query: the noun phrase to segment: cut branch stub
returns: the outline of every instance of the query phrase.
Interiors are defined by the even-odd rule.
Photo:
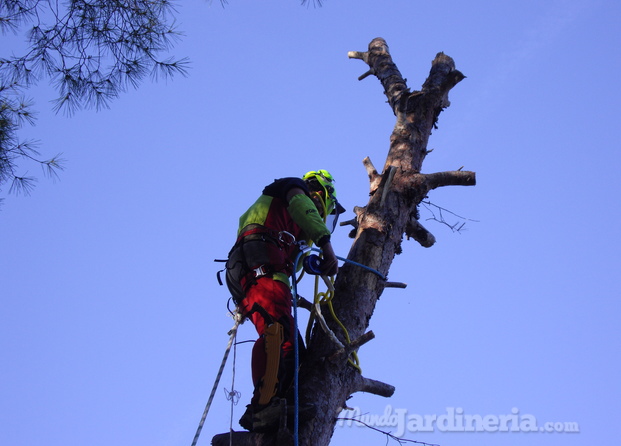
[[[337,361],[342,358],[349,356],[352,352],[357,350],[357,349],[376,337],[372,331],[369,331],[337,351],[331,355],[328,359],[332,361]]]
[[[458,83],[466,77],[460,71],[456,70],[453,59],[442,52],[439,52],[432,63],[432,67],[428,77],[423,85],[422,90],[426,93],[430,94],[434,92],[441,95],[442,103],[442,109],[447,107],[451,104],[448,100],[448,91],[454,87]]]
[[[463,171],[455,171],[439,172],[431,174],[424,174],[424,181],[428,191],[439,187],[450,186],[472,186],[476,185],[476,176],[475,172],[467,171]]]
[[[282,436],[282,433],[259,433],[243,431],[244,432],[236,432],[232,432],[215,435],[212,439],[212,446],[228,446],[232,444],[235,446],[271,446],[292,444],[292,442],[283,441],[279,436]]]
[[[364,392],[369,393],[388,398],[394,395],[395,387],[389,384],[379,381],[371,379],[359,375],[357,376],[356,391],[359,392]]]
[[[433,246],[436,240],[434,236],[417,220],[413,218],[411,218],[406,227],[405,233],[408,238],[412,238],[418,242],[422,246],[427,248]]]
[[[381,181],[382,177],[377,171],[370,158],[366,156],[363,162],[366,169],[369,179],[370,183],[370,195],[374,194],[378,187]]]

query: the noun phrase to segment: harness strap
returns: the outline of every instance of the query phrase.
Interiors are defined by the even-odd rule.
[[[261,277],[272,277],[274,273],[281,272],[285,273],[290,269],[292,265],[290,261],[286,260],[280,263],[274,263],[252,264],[244,257],[245,266],[247,273],[238,281],[245,292],[251,286],[255,284],[257,279]],[[272,243],[276,245],[277,249],[281,250],[283,249],[279,239],[273,237],[273,231],[266,232],[262,230],[267,228],[254,228],[244,233],[239,237],[234,249],[238,248],[243,249],[242,246],[246,243],[255,243],[259,242],[266,243]],[[261,234],[261,239],[249,239],[247,238],[257,234]],[[264,239],[264,235],[267,235],[271,240]]]
[[[274,323],[275,322],[271,315],[265,310],[262,306],[255,302],[250,311],[245,314],[244,313],[244,317],[249,318],[253,313],[258,312],[263,318],[266,324],[266,325],[270,325]]]
[[[250,271],[244,276],[240,280],[240,285],[245,292],[252,285],[256,284],[256,280],[262,277],[272,277],[274,273],[279,272],[285,271],[289,264],[273,265],[268,264],[264,264],[254,268]]]
[[[243,228],[243,232],[241,232],[236,241],[239,242],[244,238],[251,235],[258,234],[267,235],[277,241],[279,240],[279,233],[276,231],[268,228],[261,225],[249,225]]]

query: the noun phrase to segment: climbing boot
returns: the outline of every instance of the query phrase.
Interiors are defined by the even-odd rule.
[[[253,414],[254,412],[253,405],[250,404],[246,406],[246,410],[242,416],[239,421],[240,426],[245,429],[249,431],[252,431]]]
[[[249,404],[239,421],[240,426],[251,432],[274,432],[278,430],[279,422],[282,414],[286,409],[285,405],[281,406],[279,399],[274,399],[269,405],[257,405]]]
[[[281,424],[281,420],[286,416],[286,422],[289,427],[293,427],[295,413],[293,405],[287,405],[284,400],[274,398],[271,403],[265,406],[258,406],[248,405],[246,411],[239,420],[239,424],[245,429],[252,432],[276,432]],[[298,409],[299,421],[306,421],[314,418],[317,412],[315,405],[310,403],[305,404],[301,404]]]

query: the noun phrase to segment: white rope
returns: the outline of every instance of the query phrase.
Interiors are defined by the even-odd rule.
[[[235,378],[236,356],[236,352],[237,346],[235,342],[233,345],[233,354],[232,375],[231,390],[228,394],[228,398],[231,400],[230,419],[230,431],[229,446],[233,446],[233,421],[234,407],[239,400],[240,395],[239,392],[235,391]]]
[[[318,321],[320,325],[324,331],[333,342],[341,349],[345,347],[336,336],[334,332],[329,328],[322,314],[319,301],[318,303],[314,304],[315,312]]]
[[[235,324],[228,333],[230,337],[226,350],[210,395],[198,427],[191,446],[196,446],[199,437],[211,405],[226,363],[230,351],[236,337],[238,327],[241,322],[241,316],[237,312],[234,316],[235,320]]]

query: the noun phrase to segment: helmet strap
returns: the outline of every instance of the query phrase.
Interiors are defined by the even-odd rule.
[[[310,194],[312,199],[316,206],[320,205],[322,209],[318,209],[319,213],[321,214],[324,221],[326,221],[327,216],[326,213],[326,208],[327,208],[325,200],[322,196],[321,192],[315,191],[311,191]]]

